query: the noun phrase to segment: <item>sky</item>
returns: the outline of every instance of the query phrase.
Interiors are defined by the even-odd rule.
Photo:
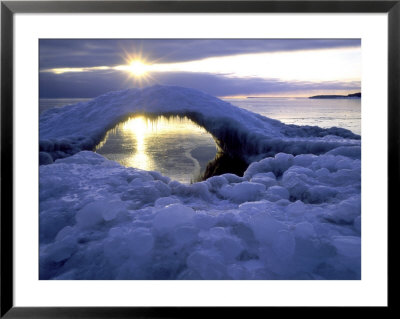
[[[164,39],[41,39],[39,43],[39,98],[92,98],[111,91],[150,86],[157,84],[190,87],[218,97],[238,97],[251,96],[292,97],[322,94],[347,94],[361,91],[361,39]]]

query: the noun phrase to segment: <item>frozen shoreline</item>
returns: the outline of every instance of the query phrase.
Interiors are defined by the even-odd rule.
[[[42,150],[54,158],[63,157],[52,164],[40,166],[40,279],[290,279],[361,279],[361,142],[359,137],[346,130],[287,125],[234,107],[227,103],[193,90],[173,87],[153,87],[139,92],[134,90],[110,93],[85,104],[45,112],[41,117],[40,136]],[[231,174],[211,177],[205,181],[188,185],[182,184],[158,173],[126,168],[91,151],[79,151],[91,144],[80,137],[86,133],[94,142],[96,135],[100,138],[108,124],[135,110],[142,113],[140,106],[147,105],[146,114],[175,113],[195,116],[230,152],[240,151],[235,142],[241,141],[242,151],[251,163],[242,177]],[[139,104],[126,106],[128,100]],[[180,106],[172,105],[174,101],[180,101]],[[85,126],[89,117],[93,121]],[[112,112],[112,120],[106,117]]]
[[[306,126],[286,125],[280,122],[234,106],[217,98],[192,89],[177,87],[155,86],[141,90],[135,89],[116,92],[110,92],[90,101],[79,103],[74,106],[51,109],[42,113],[39,124],[40,148],[42,155],[52,160],[72,155],[82,150],[92,150],[104,137],[107,131],[125,119],[135,114],[143,114],[148,116],[169,115],[185,116],[206,129],[210,134],[214,136],[219,147],[229,154],[241,157],[249,163],[267,156],[273,156],[280,152],[284,152],[296,155],[306,153],[321,154],[342,145],[359,145],[361,137],[348,130],[340,128],[323,129],[315,126]]]

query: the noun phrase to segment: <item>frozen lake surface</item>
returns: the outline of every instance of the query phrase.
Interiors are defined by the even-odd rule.
[[[229,98],[224,100],[236,106],[243,108],[270,118],[279,120],[286,124],[306,125],[317,126],[324,128],[335,127],[340,127],[348,129],[356,134],[361,135],[361,99],[319,99],[297,98]]]

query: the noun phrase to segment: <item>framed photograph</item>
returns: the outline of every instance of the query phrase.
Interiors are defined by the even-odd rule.
[[[230,311],[267,312],[303,307],[378,307],[389,310],[389,212],[394,210],[394,196],[399,184],[398,112],[400,85],[400,5],[398,1],[13,1],[1,2],[1,317],[78,317],[83,318],[186,317],[211,311],[223,315]]]

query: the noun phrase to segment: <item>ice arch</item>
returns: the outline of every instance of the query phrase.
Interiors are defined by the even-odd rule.
[[[161,86],[157,85],[143,89],[132,89],[107,93],[88,102],[80,103],[70,106],[48,110],[40,116],[40,154],[42,163],[51,162],[56,159],[72,155],[82,150],[92,150],[103,137],[107,131],[130,116],[138,114],[149,116],[169,115],[187,117],[207,130],[215,139],[218,146],[226,153],[240,158],[249,163],[257,159],[283,152],[295,155],[307,153],[316,154],[322,154],[339,147],[360,146],[360,137],[345,129],[337,128],[324,129],[317,127],[306,126],[286,125],[280,122],[234,106],[217,98],[193,89],[171,86]]]

